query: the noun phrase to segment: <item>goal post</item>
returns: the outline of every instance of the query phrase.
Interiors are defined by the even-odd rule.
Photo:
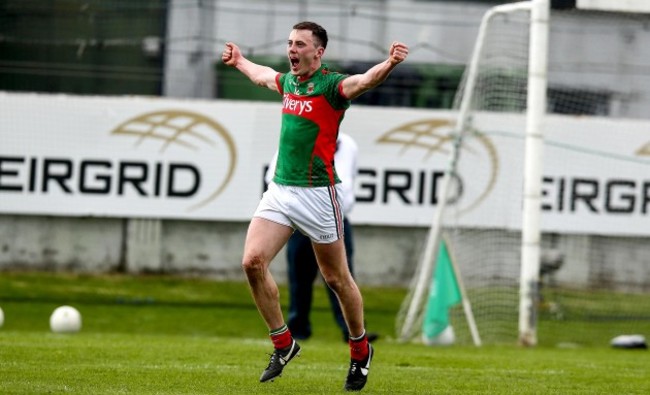
[[[479,332],[481,344],[510,343],[532,346],[560,338],[562,343],[580,343],[586,339],[578,334],[592,327],[606,325],[608,329],[632,333],[650,324],[647,270],[650,245],[647,240],[650,203],[650,158],[647,109],[650,104],[650,74],[647,69],[650,38],[647,34],[650,14],[626,11],[633,2],[607,2],[617,7],[617,12],[556,6],[550,0],[531,0],[492,7],[482,19],[472,55],[457,91],[454,104],[455,124],[444,136],[448,160],[432,219],[412,281],[396,318],[397,338],[403,342],[416,339],[422,328],[425,303],[430,296],[441,239],[454,253],[453,264],[463,285],[466,305],[454,305],[448,312],[457,344],[476,343]],[[582,330],[564,330],[568,321]]]
[[[458,112],[454,133],[454,143],[448,166],[444,175],[441,191],[441,198],[435,212],[425,243],[424,252],[418,266],[409,294],[403,303],[397,318],[398,340],[408,342],[418,331],[422,321],[423,307],[428,294],[432,274],[435,268],[435,259],[437,255],[443,229],[443,218],[449,197],[453,177],[456,171],[464,136],[470,129],[472,106],[479,65],[487,33],[491,20],[497,15],[520,11],[530,11],[531,5],[535,3],[537,21],[534,34],[541,34],[537,31],[548,27],[548,16],[549,0],[532,0],[502,5],[491,8],[482,18],[477,39],[465,77],[463,88],[456,99]],[[525,334],[527,340],[534,338],[534,307],[531,301],[534,296],[535,289],[523,290],[520,304],[527,309],[526,314],[522,314],[520,331]],[[535,85],[534,90],[544,97],[529,98],[533,105],[545,101],[545,92],[544,69],[545,55],[535,55],[540,62],[536,67],[534,77],[528,82]],[[536,248],[534,244],[525,244],[527,263],[525,273],[522,266],[522,280],[532,285],[536,280],[530,262],[534,261],[539,254],[539,241]],[[463,307],[474,345],[481,345],[480,335],[471,310],[471,305],[465,292],[463,292]],[[541,116],[545,108],[535,111],[535,119],[529,123],[530,149],[538,152],[540,143],[534,141],[540,137]],[[532,226],[536,221],[533,201],[529,206],[527,221]],[[532,229],[528,234],[528,239],[534,241],[539,238]],[[539,185],[531,184],[530,189],[539,192]],[[539,38],[540,43],[546,43],[548,32],[545,36]],[[454,269],[460,279],[462,274],[456,265]],[[529,171],[539,173],[538,168]],[[546,7],[546,12],[541,11]],[[531,166],[537,166],[531,162]]]
[[[519,317],[519,344],[526,346],[533,346],[537,344],[537,307],[541,249],[541,237],[540,224],[542,165],[544,130],[544,116],[546,111],[547,67],[550,5],[548,0],[531,0],[530,31],[527,108],[526,117],[524,184],[521,267]]]

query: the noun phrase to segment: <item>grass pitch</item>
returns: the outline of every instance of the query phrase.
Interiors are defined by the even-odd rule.
[[[318,286],[312,319],[315,331],[313,338],[302,343],[302,355],[288,365],[282,377],[271,383],[260,384],[257,379],[267,363],[271,345],[263,324],[252,302],[245,284],[160,276],[82,276],[36,273],[1,273],[0,278],[0,304],[5,314],[5,324],[0,330],[0,394],[323,394],[342,393],[349,355],[331,316],[324,291]],[[363,288],[368,326],[383,335],[376,343],[376,355],[364,394],[650,394],[650,355],[647,350],[616,350],[609,347],[606,339],[601,345],[575,344],[559,347],[550,338],[537,348],[523,349],[513,344],[480,347],[460,346],[433,348],[415,344],[398,344],[392,340],[394,317],[404,294],[404,290]],[[62,303],[78,307],[83,317],[83,330],[67,336],[49,332],[49,314]],[[590,330],[582,325],[574,327],[567,321],[565,330]],[[598,327],[585,337],[598,339]],[[284,299],[287,291],[280,289]]]

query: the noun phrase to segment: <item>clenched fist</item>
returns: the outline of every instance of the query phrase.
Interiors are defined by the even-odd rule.
[[[403,43],[395,41],[392,44],[389,51],[389,59],[391,63],[395,65],[400,63],[404,61],[408,55],[408,46]]]
[[[238,46],[231,42],[227,42],[222,53],[222,60],[226,65],[231,66],[236,66],[239,59],[241,57],[241,53]]]

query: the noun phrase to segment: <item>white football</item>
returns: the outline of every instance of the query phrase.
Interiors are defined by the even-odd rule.
[[[0,327],[2,327],[4,323],[4,313],[1,307],[0,310]]]
[[[647,345],[646,340],[644,336],[639,334],[634,335],[620,335],[613,338],[610,343],[612,347],[619,348],[638,348],[647,349]]]
[[[453,327],[449,324],[438,336],[430,338],[423,334],[422,339],[423,343],[429,346],[444,346],[451,345],[455,343],[455,333]]]
[[[50,327],[53,332],[58,333],[74,333],[80,331],[82,324],[82,320],[80,312],[75,308],[71,306],[61,306],[56,308],[50,317]]]

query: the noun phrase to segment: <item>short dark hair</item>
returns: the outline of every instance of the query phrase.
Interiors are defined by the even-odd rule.
[[[308,21],[304,21],[294,25],[293,28],[295,30],[307,30],[311,31],[313,35],[316,39],[316,44],[320,44],[323,48],[327,48],[328,38],[327,33],[325,29],[317,23]]]

